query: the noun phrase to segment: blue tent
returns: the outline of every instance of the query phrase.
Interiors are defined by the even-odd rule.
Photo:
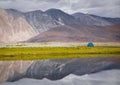
[[[91,42],[90,42],[86,45],[89,47],[94,47],[94,44]]]

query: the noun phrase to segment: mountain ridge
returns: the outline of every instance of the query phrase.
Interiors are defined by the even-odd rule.
[[[114,26],[120,24],[120,18],[107,18],[94,15],[79,13],[73,14],[71,15],[64,12],[58,9],[51,9],[44,11],[39,10],[30,12],[22,12],[12,9],[6,9],[5,11],[9,14],[5,16],[11,15],[9,16],[13,17],[13,19],[14,23],[17,19],[21,18],[25,20],[27,24],[29,24],[34,33],[35,37],[37,35],[41,36],[44,33],[48,34],[47,33],[47,31],[49,36],[51,32],[53,35],[56,31],[53,31],[57,29],[58,31],[56,34],[60,34],[60,33],[64,35],[63,32],[68,37],[56,37],[56,35],[50,37],[52,40],[52,37],[55,37],[56,39],[57,40],[53,39],[55,41],[59,41],[63,38],[69,41],[73,41],[77,39],[77,41],[87,41],[85,42],[92,41],[111,41],[119,41],[120,37],[119,32],[120,29],[118,27],[120,26]],[[44,41],[49,41],[47,35],[45,38],[44,36]],[[118,33],[116,30],[116,35],[114,32],[114,28],[117,27],[116,29],[118,29]],[[32,36],[27,40],[30,41],[30,39],[34,38],[34,36]],[[58,28],[61,27],[62,31],[59,31]],[[110,29],[113,31],[109,31],[108,27],[110,27]],[[37,41],[43,42],[41,38],[41,41],[40,39]],[[111,27],[112,25],[113,29],[111,29],[110,25]],[[73,31],[70,31],[70,27],[71,29]],[[111,37],[106,37],[108,35]],[[77,36],[72,36],[72,35],[76,35]],[[16,27],[19,28],[20,30],[20,27]],[[53,33],[51,31],[52,29]],[[84,36],[84,37],[82,36],[83,34]],[[29,27],[28,30],[29,32]],[[103,31],[103,36],[102,34]],[[52,42],[51,39],[50,41]],[[12,23],[11,25],[13,25]],[[68,29],[68,33],[67,31]],[[50,32],[48,32],[49,30]],[[33,39],[32,41],[34,41]],[[104,28],[106,29],[103,29]],[[75,34],[76,33],[78,34]],[[103,37],[100,37],[101,36]]]

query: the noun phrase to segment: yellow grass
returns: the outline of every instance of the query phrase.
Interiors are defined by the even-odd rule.
[[[87,47],[83,46],[85,47],[79,46],[81,47],[30,47],[14,48],[0,48],[0,60],[33,60],[48,59],[64,58],[83,58],[100,57],[115,56],[120,56],[120,48],[118,47],[109,47],[111,46],[107,47]]]

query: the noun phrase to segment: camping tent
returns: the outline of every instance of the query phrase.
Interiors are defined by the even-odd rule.
[[[94,47],[94,44],[91,42],[90,42],[86,45],[89,47]]]

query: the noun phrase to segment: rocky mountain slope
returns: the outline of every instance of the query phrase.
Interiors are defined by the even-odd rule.
[[[120,24],[120,19],[118,18],[112,18],[102,17],[94,15],[87,14],[79,13],[75,13],[71,15],[76,18],[76,20],[82,24],[82,25],[86,25],[93,26],[93,25],[98,26],[105,26],[109,25]]]
[[[24,41],[36,35],[33,29],[24,18],[20,17],[16,19],[12,18],[14,17],[5,11],[6,10],[0,9],[0,42],[5,42],[6,43],[11,42],[15,42]]]

